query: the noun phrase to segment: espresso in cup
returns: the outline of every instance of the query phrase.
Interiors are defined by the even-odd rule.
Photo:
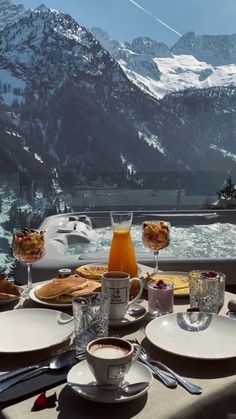
[[[123,381],[125,376],[128,372],[133,362],[138,358],[140,350],[139,345],[135,344],[132,344],[124,339],[108,337],[99,338],[89,343],[86,349],[86,357],[89,367],[95,378],[98,384],[115,385],[115,386],[120,385]]]
[[[143,288],[143,284],[140,278],[130,278],[129,274],[124,272],[118,271],[110,271],[103,274],[102,279],[102,292],[106,294],[110,301],[109,318],[113,320],[120,320],[124,318],[127,310],[130,304],[132,304],[140,298],[142,294]],[[139,283],[139,291],[135,298],[129,301],[130,293],[130,287],[133,282]]]
[[[129,352],[127,348],[123,348],[119,346],[107,343],[108,344],[96,344],[92,346],[90,350],[91,354],[99,358],[111,359],[115,358],[119,358],[124,356],[128,354]]]

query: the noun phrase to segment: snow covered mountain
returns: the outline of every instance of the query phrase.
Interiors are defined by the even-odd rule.
[[[134,40],[131,44],[125,43],[120,43],[110,38],[106,32],[98,28],[93,28],[91,31],[103,46],[120,64],[130,79],[134,83],[146,92],[157,98],[161,98],[168,93],[181,91],[194,88],[199,89],[203,89],[214,86],[236,86],[236,35],[214,36],[207,35],[197,36],[192,32],[182,36],[178,42],[170,49],[165,44],[157,42],[146,37],[141,37]]]
[[[11,121],[20,129],[26,142],[30,139],[31,146],[47,148],[51,159],[53,159],[56,167],[65,170],[75,171],[79,166],[82,171],[99,170],[106,155],[106,170],[127,171],[131,166],[135,170],[144,170],[143,157],[132,150],[140,149],[153,168],[158,160],[161,165],[168,165],[168,157],[158,152],[155,158],[147,142],[142,142],[136,124],[140,126],[141,133],[147,130],[149,123],[142,116],[141,106],[148,107],[153,115],[156,110],[156,105],[130,82],[120,66],[90,33],[66,14],[41,6],[12,24],[4,27],[0,41],[0,77],[2,81],[0,92],[3,104],[13,107],[18,117]],[[119,153],[114,153],[114,144],[119,147]],[[41,160],[48,163],[49,158]]]
[[[27,12],[27,9],[22,5],[21,4],[17,5],[10,2],[10,0],[0,0],[0,31],[5,25],[13,23],[21,16]]]
[[[188,32],[182,36],[172,48],[173,54],[177,54],[192,55],[200,61],[204,61],[215,66],[228,65],[236,63],[236,34],[228,35],[197,35],[193,32]]]
[[[86,28],[81,27],[70,15],[42,6],[29,12],[11,25],[6,25],[0,33],[0,102],[2,111],[0,125],[2,156],[8,156],[8,160],[0,157],[1,170],[31,171],[34,166],[41,170],[73,173],[74,178],[79,173],[90,177],[99,172],[116,174],[119,182],[121,178],[144,183],[148,173],[148,186],[153,182],[157,187],[157,179],[150,174],[157,172],[170,172],[179,168],[193,173],[198,170],[214,170],[220,166],[224,171],[236,166],[235,142],[236,110],[234,81],[235,69],[232,63],[230,76],[227,65],[216,67],[198,60],[190,55],[176,55],[165,45],[146,38],[138,38],[131,44],[112,41],[101,30],[99,42]]]

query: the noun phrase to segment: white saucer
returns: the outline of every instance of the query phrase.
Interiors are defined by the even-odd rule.
[[[74,392],[78,394],[82,397],[90,400],[105,403],[114,403],[125,402],[139,397],[144,394],[149,388],[152,382],[153,377],[151,372],[149,368],[145,365],[141,363],[136,361],[134,362],[129,371],[125,377],[125,381],[127,384],[131,384],[144,381],[150,384],[143,390],[138,393],[131,395],[127,395],[112,391],[95,388],[80,388],[75,386],[71,386]],[[89,368],[88,364],[86,360],[85,360],[72,367],[67,376],[67,382],[71,382],[81,384],[88,384],[93,383],[95,379],[92,373]]]
[[[122,319],[117,320],[111,319],[109,321],[109,326],[112,327],[121,327],[129,325],[137,322],[145,317],[147,312],[145,308],[145,311],[139,315],[131,315],[127,313],[126,313],[124,318]]]

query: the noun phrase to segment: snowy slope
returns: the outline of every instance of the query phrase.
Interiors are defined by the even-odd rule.
[[[189,36],[183,36],[178,43],[173,47],[172,51],[164,44],[152,40],[146,37],[135,39],[132,44],[124,43],[120,43],[110,38],[106,32],[98,28],[92,28],[92,32],[102,45],[119,63],[131,81],[135,83],[141,89],[159,99],[169,93],[181,91],[188,89],[202,89],[217,86],[236,86],[236,64],[233,63],[234,52],[236,58],[236,43],[235,48],[231,45],[229,62],[233,61],[228,65],[226,59],[224,65],[215,65],[197,58],[193,54],[195,50],[189,48]],[[218,55],[218,62],[221,62],[222,46],[224,40],[227,46],[229,43],[229,36],[221,37],[221,50],[216,48],[218,38],[213,36],[212,49],[210,49],[210,37],[203,37],[195,37],[198,42],[197,54],[201,57],[209,58]],[[232,40],[234,40],[234,35],[231,36]]]

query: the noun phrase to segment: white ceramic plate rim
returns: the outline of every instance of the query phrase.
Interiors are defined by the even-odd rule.
[[[0,353],[24,353],[53,347],[54,346],[67,340],[72,334],[74,330],[73,322],[70,321],[72,317],[68,314],[64,313],[60,311],[41,308],[27,308],[14,311],[7,311],[0,313],[0,331],[2,327],[1,322],[5,323],[4,327],[9,333],[9,318],[13,316],[15,319],[16,329],[17,327],[17,322],[22,322],[22,314],[25,321],[25,317],[29,316],[32,320],[32,314],[35,315],[42,316],[44,314],[55,317],[55,325],[57,325],[59,316],[65,317],[60,324],[60,327],[64,329],[62,333],[59,333],[59,335],[52,339],[51,338],[53,332],[55,332],[55,327],[53,330],[49,329],[50,337],[50,343],[44,343],[37,341],[31,339],[31,335],[29,325],[25,322],[26,328],[25,329],[25,333],[27,336],[28,341],[27,348],[22,346],[21,347],[22,335],[16,338],[16,343],[12,344],[7,348],[4,344],[4,339],[1,339],[0,344]],[[12,329],[10,333],[16,333]],[[44,324],[48,325],[46,322]],[[68,321],[64,320],[68,319]]]
[[[226,317],[211,313],[204,313],[207,315],[212,316],[212,320],[214,323],[214,328],[218,322],[218,329],[223,328],[220,323],[228,323],[228,326],[232,326],[233,342],[231,342],[231,336],[228,342],[223,341],[222,346],[225,352],[218,353],[215,345],[211,341],[211,331],[209,332],[210,328],[207,327],[204,338],[204,342],[200,342],[201,336],[197,333],[185,331],[180,333],[181,329],[177,327],[176,323],[177,316],[181,314],[184,315],[193,315],[193,313],[173,313],[159,317],[153,320],[147,325],[145,330],[146,336],[151,343],[155,346],[170,353],[190,358],[210,360],[214,360],[232,358],[236,357],[236,325],[235,320]],[[166,342],[163,331],[168,324],[168,322],[173,323],[173,328],[168,332],[174,342],[173,347]],[[194,347],[195,341],[198,348],[198,352],[194,352]],[[222,336],[217,340],[221,343]],[[198,314],[205,314],[203,313],[195,313]],[[175,336],[175,330],[177,331]]]
[[[30,298],[34,301],[43,305],[50,307],[56,307],[60,308],[70,307],[72,306],[72,302],[70,303],[50,303],[50,300],[46,301],[40,300],[35,294],[35,290],[39,289],[44,285],[47,283],[51,282],[51,280],[47,281],[46,281],[41,284],[38,285],[32,288],[31,289],[29,293]]]
[[[150,384],[146,388],[138,393],[128,396],[122,394],[120,398],[106,399],[104,396],[108,394],[111,396],[115,393],[111,392],[107,393],[106,390],[96,390],[94,395],[92,389],[88,390],[84,388],[79,391],[75,386],[71,386],[72,390],[78,395],[86,399],[93,401],[105,403],[119,403],[129,401],[137,398],[141,396],[147,392],[150,387],[153,380],[152,372],[147,366],[137,360],[131,367],[127,375],[128,382],[131,383],[138,382],[128,378],[133,375],[132,374],[135,368],[140,370],[140,377],[138,381],[146,381]],[[87,380],[95,380],[91,372],[90,371],[86,360],[84,360],[72,367],[67,376],[67,382],[74,382],[79,384],[79,371],[82,375],[84,373],[82,372],[87,370],[87,375],[88,379],[82,382],[85,383],[90,382]],[[98,392],[96,397],[96,391]]]

